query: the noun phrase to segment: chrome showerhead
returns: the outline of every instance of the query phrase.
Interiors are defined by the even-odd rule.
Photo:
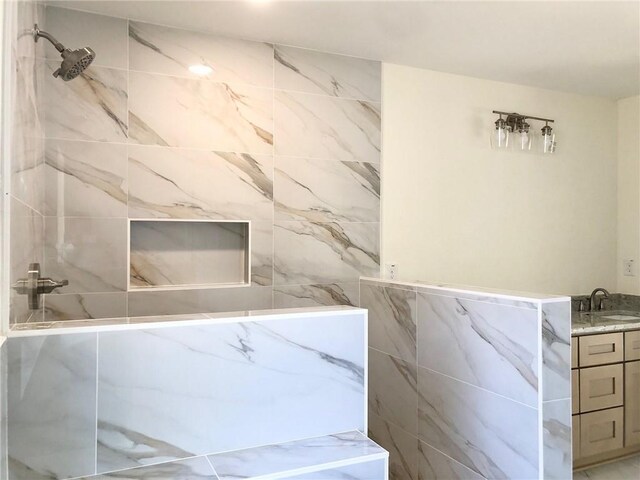
[[[36,23],[33,33],[36,43],[40,37],[44,38],[51,42],[61,55],[63,59],[61,66],[53,74],[54,77],[59,77],[66,81],[72,80],[82,73],[93,61],[97,55],[91,48],[87,47],[75,50],[71,50],[66,48],[51,35],[49,33],[39,30],[38,26]]]
[[[59,77],[66,81],[72,80],[80,74],[92,63],[96,56],[94,51],[90,47],[85,47],[80,49],[72,51],[67,49],[62,52],[63,61],[59,69],[56,70],[53,74],[54,77]]]

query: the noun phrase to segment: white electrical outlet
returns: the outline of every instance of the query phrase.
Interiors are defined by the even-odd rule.
[[[623,261],[623,272],[625,276],[634,276],[636,275],[635,270],[635,263],[634,259],[626,259],[624,260]]]
[[[398,264],[394,262],[389,262],[391,263],[386,263],[386,278],[389,279],[393,280],[397,279],[398,275]]]

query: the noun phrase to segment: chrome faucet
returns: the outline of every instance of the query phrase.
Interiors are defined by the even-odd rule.
[[[63,287],[69,284],[68,280],[56,281],[48,277],[40,277],[40,263],[30,263],[27,278],[18,279],[12,288],[19,294],[28,296],[28,306],[30,310],[36,310],[40,308],[41,304],[41,298],[42,294],[50,294],[54,289]]]
[[[589,311],[596,311],[596,299],[598,293],[603,293],[604,297],[600,299],[597,306],[597,310],[603,310],[603,300],[609,298],[610,296],[609,292],[605,289],[600,287],[595,289],[594,289],[590,296],[589,307]]]

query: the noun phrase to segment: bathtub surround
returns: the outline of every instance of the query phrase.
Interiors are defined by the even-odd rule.
[[[371,437],[390,452],[390,479],[508,478],[531,479],[537,478],[564,479],[571,477],[570,345],[570,298],[552,297],[384,280],[360,279],[360,305],[369,310],[369,431]]]
[[[377,276],[380,262],[380,232],[381,66],[378,62],[258,42],[246,41],[47,6],[40,11],[39,24],[57,32],[61,42],[91,45],[97,55],[92,67],[71,83],[50,77],[56,55],[47,48],[32,54],[31,68],[20,69],[25,75],[37,70],[40,76],[24,82],[34,91],[15,95],[33,102],[33,121],[24,121],[23,133],[37,132],[39,182],[24,191],[39,198],[26,200],[16,187],[12,227],[14,239],[42,239],[35,246],[13,240],[14,278],[24,276],[29,261],[40,261],[47,276],[70,279],[69,285],[44,298],[44,311],[33,317],[19,309],[27,300],[17,297],[11,323],[170,314],[321,305],[357,304],[359,276]],[[164,292],[126,291],[130,268],[127,261],[127,224],[130,219],[251,221],[251,259],[250,286],[239,288],[207,288]],[[196,63],[212,64],[215,73],[202,78],[187,69]]]
[[[116,321],[59,329],[26,329],[13,332],[6,345],[8,369],[8,450],[10,462],[10,480],[81,477],[180,460],[158,468],[177,469],[201,468],[202,462],[182,460],[207,454],[220,479],[235,475],[258,475],[256,468],[310,472],[319,466],[345,467],[353,463],[372,462],[384,469],[386,453],[363,436],[367,424],[366,311],[351,307],[324,307],[316,309],[254,312],[152,318],[128,322]],[[362,478],[385,479],[378,468],[378,476]]]

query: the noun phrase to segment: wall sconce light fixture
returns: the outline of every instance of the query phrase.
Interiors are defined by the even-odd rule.
[[[542,153],[553,153],[556,148],[555,134],[549,124],[555,120],[514,113],[503,112],[494,110],[493,113],[499,115],[499,119],[494,122],[495,127],[491,136],[491,144],[493,149],[513,149],[519,151],[527,151],[531,150],[534,134],[530,131],[531,127],[527,120],[545,121],[545,125],[541,130]]]

